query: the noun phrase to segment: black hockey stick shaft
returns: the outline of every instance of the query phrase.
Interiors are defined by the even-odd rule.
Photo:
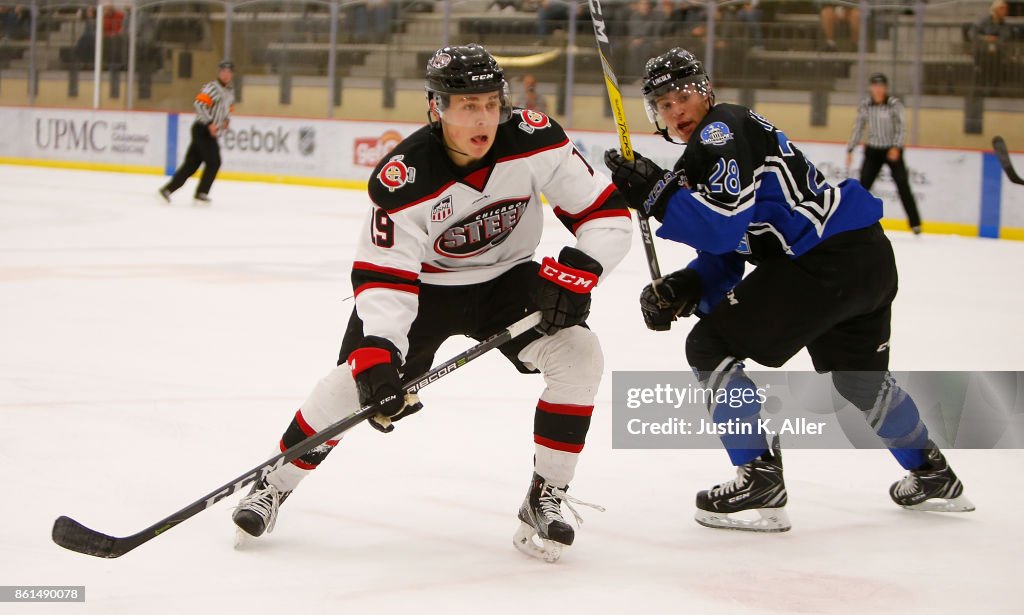
[[[1015,171],[1005,140],[1000,135],[993,138],[992,144],[996,155],[1007,177],[1012,183],[1019,184],[1024,184],[1024,179]]]
[[[268,474],[343,433],[376,413],[376,403],[364,407],[232,480],[185,507],[139,532],[125,537],[115,537],[93,530],[66,516],[61,516],[55,521],[52,531],[52,539],[59,545],[70,550],[100,558],[116,558],[151,540]],[[407,383],[404,388],[405,393],[413,393],[447,375],[475,359],[536,326],[540,321],[540,312],[535,312]]]
[[[607,92],[616,123],[622,156],[626,159],[632,161],[634,157],[627,121],[620,90],[615,73],[610,64],[611,48],[600,0],[588,0],[589,7]],[[638,211],[637,218],[651,279],[655,280],[661,277],[660,269],[648,218],[641,216]]]

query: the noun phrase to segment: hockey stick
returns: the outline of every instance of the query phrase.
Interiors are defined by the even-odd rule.
[[[993,138],[992,144],[996,155],[1007,177],[1012,183],[1019,184],[1024,184],[1024,178],[1018,175],[1014,168],[1004,139],[1000,135]]]
[[[376,403],[364,407],[218,488],[182,509],[139,532],[125,537],[115,537],[95,531],[66,516],[61,516],[55,521],[52,531],[52,539],[59,545],[72,551],[103,558],[116,558],[147,542],[243,488],[248,484],[261,478],[348,430],[376,413]],[[540,313],[536,311],[406,384],[404,393],[413,393],[458,369],[473,360],[529,330],[540,322]]]
[[[588,0],[590,12],[606,87],[617,128],[622,156],[631,162],[634,158],[625,112],[617,79],[608,59],[611,55],[611,48],[600,0]],[[662,278],[648,219],[638,214],[638,223],[652,281]]]

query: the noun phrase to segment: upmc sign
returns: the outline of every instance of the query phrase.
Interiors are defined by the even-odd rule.
[[[166,148],[164,122],[158,115],[138,113],[113,113],[71,110],[17,109],[18,120],[13,128],[17,135],[7,146],[6,154],[48,159],[68,159],[92,162],[152,166],[161,167]]]

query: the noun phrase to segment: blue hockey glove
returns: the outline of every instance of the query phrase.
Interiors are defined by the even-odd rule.
[[[682,269],[654,281],[643,289],[640,298],[641,309],[647,328],[656,331],[669,330],[672,322],[680,316],[687,317],[693,314],[699,304],[701,296],[701,286],[699,274],[690,269]]]
[[[644,217],[653,217],[660,222],[663,218],[668,199],[681,187],[686,185],[685,175],[681,172],[673,172],[665,170],[649,159],[634,151],[634,161],[626,160],[616,149],[608,149],[604,158],[606,165],[612,173],[612,181],[624,196],[631,207]]]

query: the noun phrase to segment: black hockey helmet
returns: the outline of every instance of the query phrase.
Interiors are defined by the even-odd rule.
[[[708,75],[702,63],[690,51],[677,47],[650,59],[644,66],[642,91],[649,120],[657,126],[660,132],[664,129],[659,125],[656,102],[659,97],[673,90],[691,89],[708,97],[712,105],[714,104],[714,95]]]
[[[477,94],[498,91],[501,103],[501,122],[507,121],[511,114],[511,101],[508,83],[501,68],[494,57],[483,47],[477,44],[445,46],[435,52],[427,62],[426,85],[427,99],[436,101],[436,109],[442,117],[452,94]]]

